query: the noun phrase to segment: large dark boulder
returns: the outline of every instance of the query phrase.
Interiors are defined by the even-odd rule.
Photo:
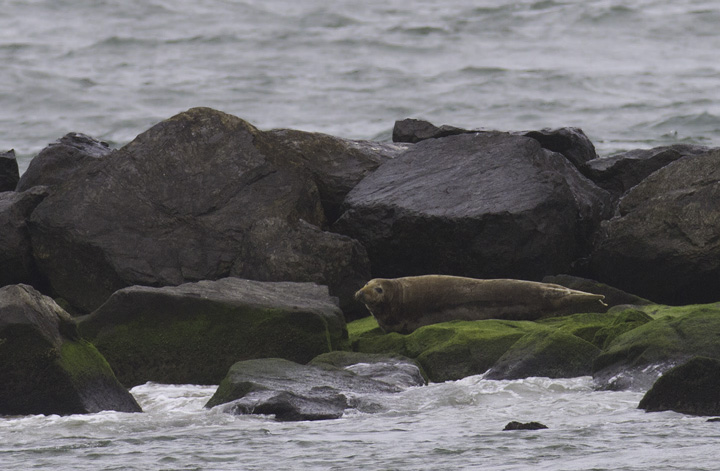
[[[610,196],[584,177],[564,156],[544,149],[537,140],[500,131],[460,135],[422,141],[403,154],[385,163],[358,184],[348,195],[345,202],[347,210],[334,226],[335,230],[361,241],[368,251],[374,276],[391,277],[432,273],[459,275],[480,278],[502,277],[538,280],[547,275],[569,271],[575,260],[587,254],[590,249],[590,237],[602,219],[609,216]]]
[[[720,301],[720,239],[718,235],[720,220],[720,150],[701,155],[683,157],[655,172],[629,191],[619,203],[618,216],[604,223],[598,235],[597,244],[589,262],[592,278],[654,301],[667,304],[688,304]]]
[[[312,133],[295,130],[281,129],[264,132],[266,137],[277,146],[277,153],[289,161],[296,162],[310,171],[317,186],[320,199],[328,222],[332,224],[341,214],[341,206],[346,195],[367,175],[376,169],[381,164],[405,151],[410,145],[360,140],[350,140],[319,133]]]
[[[584,174],[594,181],[597,185],[611,193],[616,200],[654,172],[674,161],[686,156],[703,154],[710,150],[704,146],[684,144],[674,144],[676,145],[658,147],[650,149],[639,149],[613,155],[608,157],[598,158],[585,162],[583,169]]]
[[[274,415],[278,421],[317,420],[338,418],[343,415],[345,409],[352,407],[367,411],[377,411],[381,406],[371,402],[372,395],[402,392],[405,387],[394,385],[382,380],[375,379],[371,376],[357,373],[346,367],[333,366],[330,362],[320,361],[310,365],[303,365],[280,359],[269,358],[238,362],[231,367],[215,393],[205,406],[209,408],[222,405],[227,412],[238,414],[255,414]],[[420,376],[417,385],[424,384]]]
[[[12,150],[5,152],[0,152],[0,192],[13,191],[16,189],[19,179],[19,169],[14,150]]]
[[[326,226],[326,219],[314,173],[307,163],[275,133],[263,133],[239,118],[206,108],[194,108],[158,124],[107,158],[90,162],[71,175],[33,212],[29,225],[34,252],[39,268],[49,281],[54,293],[85,313],[99,307],[113,292],[130,285],[166,286],[207,279],[240,276],[271,281],[311,281],[328,285],[344,306],[357,306],[349,296],[369,278],[369,265],[363,249],[355,240],[318,229]]]
[[[602,283],[589,279],[576,276],[562,274],[560,275],[550,275],[543,278],[542,282],[546,283],[557,284],[572,289],[605,296],[603,302],[611,307],[621,305],[642,305],[655,304],[651,301]]]
[[[106,361],[91,344],[79,338],[73,319],[51,299],[42,295],[28,285],[14,285],[0,288],[0,415],[51,414],[67,415],[113,410],[125,412],[137,412],[141,410],[134,398],[118,381]]]
[[[130,387],[149,381],[182,384],[218,384],[232,364],[240,360],[271,357],[283,358],[305,364],[318,355],[339,348],[347,336],[344,318],[334,299],[328,295],[327,288],[310,283],[277,282],[273,283],[227,278],[215,281],[205,281],[161,288],[134,286],[117,291],[98,310],[78,320],[79,329],[83,336],[89,339],[108,360],[122,383]]]
[[[26,222],[34,208],[48,195],[47,187],[35,187],[23,192],[16,192],[10,191],[0,193],[0,257],[0,286],[22,283],[30,284],[36,286],[41,284],[33,257],[29,231]]]
[[[689,361],[670,370],[663,374],[641,400],[638,407],[649,412],[665,411],[669,410],[692,415],[715,416],[720,415],[720,360],[703,357],[695,357]]]
[[[56,142],[52,143],[32,159],[27,169],[18,182],[17,191],[23,191],[37,185],[52,187],[63,183],[72,175],[88,164],[106,157],[112,153],[108,144],[81,133],[69,133]]]

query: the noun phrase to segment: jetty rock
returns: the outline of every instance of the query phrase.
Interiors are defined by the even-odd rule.
[[[418,367],[410,360],[397,357],[384,357],[380,355],[364,355],[355,353],[337,352],[328,357],[324,355],[306,366],[280,359],[270,358],[238,362],[231,367],[206,407],[220,406],[227,412],[238,414],[254,414],[273,415],[279,421],[319,420],[340,418],[348,407],[369,412],[377,412],[382,407],[372,401],[372,395],[397,393],[412,386],[423,386],[425,382]],[[393,368],[410,373],[398,383],[386,374]]]
[[[638,408],[651,412],[665,411],[670,410],[688,415],[716,416],[720,415],[720,360],[703,357],[695,357],[687,362],[675,367],[664,373],[644,396],[640,402]]]
[[[101,354],[89,343],[78,336],[76,327],[71,317],[51,299],[27,285],[18,284],[0,288],[0,415],[55,414],[62,415],[92,413],[107,410],[126,412],[141,412],[140,407],[130,393],[122,386]]]
[[[715,302],[719,300],[720,286],[720,240],[717,229],[720,225],[720,207],[716,204],[720,196],[720,149],[699,155],[687,155],[659,169],[628,191],[620,201],[617,216],[603,223],[597,235],[595,247],[590,258],[589,268],[592,278],[659,303],[678,305]]]
[[[614,199],[618,199],[654,172],[682,157],[707,153],[710,149],[704,146],[685,144],[676,144],[668,146],[663,146],[650,149],[637,149],[587,161],[581,168],[584,174],[602,188],[610,192]]]
[[[83,336],[91,341],[106,358],[123,384],[130,387],[150,381],[179,384],[218,384],[226,374],[231,365],[238,361],[258,358],[277,357],[305,364],[318,355],[340,348],[347,339],[345,320],[335,298],[329,296],[327,287],[309,283],[283,282],[261,282],[236,278],[226,278],[214,281],[204,281],[160,288],[134,286],[118,290],[106,302],[90,315],[78,318],[78,329]]]
[[[17,187],[17,191],[23,191],[39,185],[45,186],[50,188],[62,184],[75,173],[82,170],[85,165],[108,157],[113,151],[108,144],[81,133],[68,133],[42,150],[39,154],[32,159],[27,169],[20,178]]]
[[[20,177],[19,174],[19,169],[14,150],[12,150],[5,152],[0,152],[0,192],[15,191]]]
[[[48,187],[38,186],[23,192],[8,191],[0,193],[0,227],[2,227],[2,237],[0,237],[0,286],[24,283],[39,287],[43,284],[34,260],[29,230],[27,226],[27,220],[34,209],[48,194]]]
[[[264,281],[293,281],[325,284],[351,315],[355,305],[351,296],[369,277],[369,264],[365,250],[355,239],[326,231],[347,191],[379,165],[405,149],[406,145],[346,140],[320,134],[286,130],[261,131],[241,119],[209,108],[193,108],[155,125],[128,144],[104,156],[102,146],[89,142],[79,150],[76,135],[66,147],[62,142],[47,151],[69,156],[74,152],[92,156],[81,160],[79,168],[69,174],[34,211],[28,224],[37,265],[50,284],[54,296],[61,297],[80,312],[88,313],[100,306],[114,291],[131,285],[164,286],[235,276]],[[50,184],[50,176],[27,177],[28,181]],[[102,158],[91,158],[94,153],[103,154]]]
[[[564,155],[545,149],[537,139],[505,132],[476,132],[420,141],[402,154],[386,162],[365,178],[347,195],[344,205],[346,211],[332,228],[361,242],[367,250],[375,277],[390,278],[431,273],[483,278],[510,278],[538,280],[547,275],[570,272],[574,262],[590,253],[592,235],[602,220],[612,215],[611,196],[585,177]]]

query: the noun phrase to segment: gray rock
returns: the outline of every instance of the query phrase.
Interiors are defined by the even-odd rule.
[[[623,291],[603,283],[600,283],[594,280],[584,278],[570,275],[551,275],[543,278],[541,282],[548,283],[557,284],[568,288],[595,294],[601,294],[605,296],[603,300],[608,306],[629,305],[644,305],[653,304],[651,301]]]
[[[720,225],[720,208],[717,203],[720,196],[720,150],[697,156],[686,156],[655,172],[629,191],[620,201],[618,216],[604,223],[598,235],[596,247],[590,259],[590,271],[592,278],[659,303],[679,305],[718,301],[720,289],[720,240],[717,229]]]
[[[447,125],[443,125],[438,127],[429,122],[422,120],[409,118],[400,121],[396,121],[393,129],[392,140],[397,143],[416,143],[424,140],[445,137],[453,135],[478,132],[471,130],[467,130]]]
[[[593,180],[597,185],[611,193],[616,200],[651,174],[672,162],[686,156],[693,155],[698,155],[708,152],[709,148],[702,146],[683,144],[675,144],[676,145],[658,147],[650,149],[637,149],[607,157],[599,158],[586,162],[583,170],[586,176]]]
[[[510,421],[505,427],[502,431],[530,430],[537,430],[548,429],[547,425],[537,422],[533,422],[523,423],[516,421]]]
[[[426,385],[427,381],[420,366],[416,361],[406,357],[390,355],[340,351],[335,351],[317,356],[309,364],[317,364],[322,363],[349,370],[360,376],[374,379],[402,389]]]
[[[584,164],[597,158],[596,150],[593,144],[590,140],[580,128],[568,127],[554,129],[546,128],[539,131],[525,131],[518,134],[535,139],[539,142],[542,147],[550,151],[559,153],[564,156],[575,166],[581,170]]]
[[[404,389],[375,379],[357,374],[347,369],[336,367],[324,362],[320,362],[309,365],[303,365],[279,359],[268,358],[239,362],[233,365],[206,406],[211,407],[222,405],[227,412],[242,414],[275,414],[277,420],[314,420],[336,418],[340,417],[345,409],[354,406],[357,400],[348,397],[377,394],[397,393]]]
[[[19,169],[14,150],[12,150],[5,152],[0,152],[0,192],[13,191],[16,189],[19,179]]]
[[[92,345],[79,338],[75,325],[69,315],[51,299],[42,295],[28,285],[13,285],[0,288],[0,414],[11,415],[40,414],[57,414],[61,415],[99,412],[103,410],[113,410],[125,412],[141,412],[140,408],[134,398],[117,380],[107,363]]]
[[[22,283],[26,283],[37,286],[41,284],[40,278],[36,268],[32,252],[30,237],[26,222],[34,208],[48,195],[47,187],[36,187],[21,193],[10,191],[0,193],[0,227],[2,227],[2,234],[0,238],[0,286]]]
[[[703,357],[697,357],[664,373],[644,396],[640,402],[638,408],[651,412],[665,411],[670,410],[690,415],[713,416],[720,415],[720,360]]]
[[[101,159],[73,174],[34,210],[29,224],[34,252],[39,268],[49,281],[54,292],[82,311],[89,312],[101,305],[113,292],[130,285],[166,286],[201,280],[236,276],[265,278],[269,274],[277,281],[315,281],[326,285],[347,304],[346,296],[368,279],[368,265],[358,244],[336,234],[308,230],[307,226],[326,227],[325,214],[312,171],[274,133],[263,133],[239,118],[206,108],[195,108],[160,123],[114,153],[111,158]],[[303,234],[299,241],[285,241],[277,230],[287,230],[291,235]],[[248,264],[247,260],[271,260],[273,268]],[[287,257],[287,250],[300,250],[296,257]],[[314,266],[302,265],[311,260]],[[316,236],[317,243],[307,239]]]
[[[574,261],[589,252],[591,235],[601,220],[610,214],[610,196],[585,178],[563,155],[544,150],[536,140],[506,133],[495,132],[461,135],[422,141],[403,154],[385,163],[358,184],[348,195],[345,202],[347,210],[333,227],[338,231],[360,241],[368,250],[374,277],[392,277],[433,273],[458,275],[482,278],[503,277],[536,280],[546,275],[569,271]]]
[[[347,193],[365,177],[380,165],[407,150],[408,144],[387,143],[361,140],[350,140],[319,133],[312,133],[294,130],[283,129],[269,131],[264,134],[278,146],[282,149],[277,152],[286,155],[286,159],[300,163],[312,173],[327,220],[331,224],[341,215],[341,205]]]
[[[17,185],[17,191],[23,191],[35,186],[41,185],[51,187],[64,183],[72,175],[88,165],[109,156],[112,152],[108,144],[81,133],[69,133],[44,149],[36,156],[32,160]]]
[[[306,363],[316,356],[336,348],[347,336],[344,318],[334,299],[328,295],[327,288],[310,283],[277,282],[273,283],[226,278],[219,280],[184,284],[176,287],[157,288],[134,286],[117,291],[98,309],[90,315],[79,319],[78,326],[82,335],[90,340],[107,359],[122,383],[130,387],[149,381],[182,384],[218,384],[232,364],[240,360],[268,357],[276,357]]]

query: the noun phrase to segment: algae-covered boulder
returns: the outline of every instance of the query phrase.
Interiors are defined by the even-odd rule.
[[[9,415],[42,414],[56,414],[61,415],[91,413],[107,410],[127,412],[137,412],[142,411],[134,398],[117,380],[107,362],[92,345],[78,336],[76,327],[69,315],[52,300],[26,285],[13,285],[0,288],[0,414]]]
[[[703,357],[695,357],[689,361],[670,370],[663,374],[641,400],[638,407],[649,412],[653,412],[670,410],[686,414],[697,415],[720,415],[720,360]]]
[[[556,378],[563,378],[590,375],[592,371],[592,362],[601,351],[598,347],[580,337],[557,330],[546,329],[527,334],[513,344],[503,356],[497,360],[486,376],[489,379],[519,379],[534,376]]]
[[[277,420],[286,421],[331,419],[340,417],[346,408],[354,407],[363,409],[369,405],[362,398],[376,394],[397,393],[405,388],[355,372],[348,367],[339,367],[322,360],[309,365],[302,365],[282,359],[269,358],[238,362],[231,367],[215,393],[206,405],[207,408],[224,404],[227,412],[238,414],[261,414],[274,415]]]
[[[637,306],[616,315],[629,315],[628,321],[643,322],[606,343],[605,347],[594,363],[594,377],[599,386],[611,389],[628,389],[647,390],[662,373],[694,356],[704,356],[720,360],[720,344],[717,340],[720,336],[720,303],[704,305],[694,305],[677,307],[667,306]],[[637,311],[644,313],[653,320],[643,320]]]
[[[436,382],[459,379],[467,376],[485,373],[492,379],[514,379],[532,376],[571,377],[592,374],[594,361],[604,346],[618,336],[651,320],[647,315],[628,314],[632,309],[613,308],[607,313],[582,313],[569,316],[544,319],[537,322],[493,320],[446,322],[423,327],[408,335],[394,333],[384,334],[372,316],[348,324],[351,349],[361,352],[402,355],[417,360],[431,381]]]
[[[219,384],[231,365],[240,360],[269,357],[279,357],[305,364],[317,355],[339,348],[347,334],[344,319],[335,299],[328,295],[327,287],[306,283],[280,282],[261,282],[232,278],[184,284],[176,287],[155,288],[135,286],[117,291],[98,310],[79,320],[79,329],[106,357],[122,383],[129,387],[151,381],[165,383],[196,384]]]

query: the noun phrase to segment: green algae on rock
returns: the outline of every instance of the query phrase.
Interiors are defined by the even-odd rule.
[[[0,289],[0,414],[54,414],[63,415],[98,412],[104,410],[113,410],[125,412],[140,412],[141,408],[129,392],[119,383],[109,365],[92,344],[78,337],[77,330],[70,316],[49,298],[25,285],[12,285]]]
[[[184,384],[219,384],[232,364],[243,359],[279,357],[305,364],[318,355],[339,348],[347,336],[344,319],[335,299],[329,296],[326,287],[311,283],[259,282],[234,278],[185,284],[177,287],[153,288],[135,286],[118,291],[98,310],[79,321],[79,330],[92,341],[108,360],[124,385],[133,386],[149,381]]]
[[[675,306],[652,305],[648,306],[636,306],[632,309],[646,314],[653,319],[627,331],[608,343],[595,361],[593,370],[596,381],[604,387],[612,389],[647,389],[665,371],[695,356],[703,356],[720,359],[720,303],[699,305]]]

